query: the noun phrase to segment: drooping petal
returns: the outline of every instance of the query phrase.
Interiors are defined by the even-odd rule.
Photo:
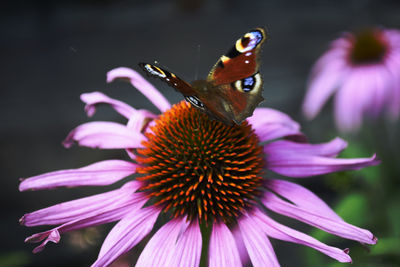
[[[327,157],[323,155],[315,155],[316,152],[321,153],[318,149],[312,149],[312,146],[309,146],[305,149],[306,153],[301,152],[300,146],[290,144],[290,141],[279,141],[279,145],[274,145],[275,142],[268,144],[264,146],[264,151],[266,155],[266,160],[267,168],[277,173],[291,177],[305,177],[324,174],[334,172],[348,170],[355,170],[370,166],[377,165],[379,161],[374,154],[371,158],[354,158],[348,159]],[[326,147],[329,148],[322,154],[336,154],[342,147],[341,142],[333,140],[333,145],[328,143]]]
[[[68,148],[72,146],[75,141],[81,146],[85,146],[93,148],[110,149],[118,149],[137,148],[142,147],[141,142],[146,139],[144,135],[138,131],[134,131],[127,127],[121,124],[112,122],[105,122],[98,121],[94,122],[89,122],[81,125],[71,131],[63,143],[64,146]]]
[[[112,70],[107,73],[107,82],[111,82],[116,79],[129,79],[130,83],[135,87],[153,103],[161,112],[165,112],[167,110],[171,108],[171,105],[165,97],[153,86],[143,78],[140,74],[133,70],[125,67],[121,67]]]
[[[60,187],[91,186],[100,186],[112,184],[136,172],[137,164],[131,162],[120,160],[105,160],[87,166],[76,169],[61,170],[47,173],[25,179],[20,183],[19,188],[20,191],[33,190],[37,190]]]
[[[366,86],[363,91],[371,97],[368,102],[365,102],[363,108],[364,113],[375,118],[382,114],[383,110],[388,103],[389,105],[390,101],[393,96],[391,91],[393,82],[390,74],[387,70],[385,66],[377,65],[379,66],[372,66],[368,74],[371,78],[371,80]]]
[[[245,266],[250,262],[250,258],[248,254],[247,249],[244,243],[244,241],[242,237],[242,234],[238,226],[235,227],[235,228],[231,230],[238,250],[239,251],[240,259],[243,265]]]
[[[343,58],[343,52],[341,48],[332,48],[327,54],[320,58],[313,68],[311,78],[308,85],[308,90],[305,97],[302,108],[303,112],[308,119],[313,119],[319,112],[328,99],[335,91],[341,83],[343,78],[346,74],[347,71],[346,62]]]
[[[358,128],[356,124],[353,128],[350,127],[353,119],[357,116],[360,117],[364,115],[368,115],[375,118],[382,113],[384,106],[388,104],[388,100],[392,97],[391,92],[391,87],[392,81],[391,76],[384,65],[367,65],[365,66],[360,66],[352,70],[351,74],[341,90],[348,90],[345,92],[340,92],[337,97],[337,101],[342,101],[343,104],[337,103],[337,107],[343,109],[343,106],[352,103],[352,107],[344,107],[346,110],[356,112],[353,114],[346,114],[342,113],[343,118],[335,118],[339,122],[340,120],[348,125],[343,130],[348,131],[357,130]],[[352,99],[342,99],[345,97],[352,97]],[[337,114],[339,114],[340,110],[336,110]],[[361,124],[361,118],[356,120],[360,120]]]
[[[127,104],[121,101],[114,99],[111,98],[100,92],[93,92],[89,93],[85,93],[80,96],[81,100],[86,104],[85,109],[86,112],[89,117],[93,116],[96,111],[96,109],[97,105],[102,104],[108,104],[124,117],[128,119],[134,114],[136,110],[134,108]]]
[[[156,118],[159,116],[152,114],[145,110],[137,110],[135,114],[130,118],[127,124],[127,126],[130,130],[137,131],[143,133],[147,132]],[[130,158],[134,160],[136,159],[136,155],[132,149],[130,148],[129,148],[125,150]]]
[[[247,119],[250,124],[259,138],[261,142],[275,139],[287,136],[296,135],[302,135],[300,131],[300,127],[298,123],[293,120],[287,115],[279,111],[273,109],[267,108],[256,108],[252,116]]]
[[[87,216],[91,213],[100,213],[112,209],[112,208],[121,206],[128,205],[134,201],[137,201],[139,195],[132,194],[140,187],[140,182],[132,181],[127,183],[122,187],[112,191],[78,199],[58,204],[26,214],[20,219],[20,224],[27,226],[50,225],[56,225],[80,219]]]
[[[225,224],[221,223],[220,224],[216,223],[213,227],[210,239],[209,248],[209,267],[221,267],[242,266],[240,259],[239,252],[236,246],[235,241],[231,232]]]
[[[376,244],[376,239],[370,231],[356,227],[343,221],[342,219],[330,216],[323,216],[326,212],[326,204],[319,207],[317,203],[323,202],[315,196],[312,198],[320,200],[312,206],[318,207],[318,211],[304,207],[301,207],[283,200],[271,192],[266,192],[262,201],[266,207],[276,212],[309,224],[332,234],[340,236],[344,238],[355,240],[367,244]]]
[[[168,266],[172,266],[171,262],[173,259],[177,240],[180,233],[185,230],[187,226],[185,217],[184,219],[177,219],[170,221],[158,230],[150,240],[142,252],[136,264],[137,267],[149,267]]]
[[[334,103],[335,107],[334,111],[335,115],[335,120],[338,127],[340,131],[345,132],[350,132],[355,131],[360,128],[364,111],[365,104],[371,97],[368,91],[364,92],[364,90],[360,93],[360,88],[365,88],[367,84],[369,79],[361,69],[352,69],[343,81],[343,83],[341,87],[336,94]]]
[[[49,242],[56,243],[56,244],[60,241],[61,237],[59,232],[57,229],[53,229],[53,230],[37,234],[33,235],[32,236],[25,239],[25,243],[26,242],[36,243],[41,241],[44,240],[40,245],[34,248],[32,252],[34,253],[38,253],[42,251]]]
[[[129,120],[127,124],[127,127],[135,131],[144,132],[146,131],[145,126],[151,121],[157,118],[158,116],[146,110],[137,110]]]
[[[331,42],[331,43],[328,50],[317,60],[312,69],[311,75],[311,79],[316,78],[314,77],[318,75],[322,72],[326,71],[325,66],[335,60],[347,58],[348,54],[348,49],[352,48],[352,43],[350,39],[352,38],[352,34],[344,32],[338,39],[337,39]]]
[[[242,234],[242,238],[246,247],[252,263],[254,267],[260,267],[269,266],[273,267],[276,266],[280,266],[275,254],[274,250],[268,238],[264,233],[264,232],[254,220],[250,216],[244,215],[238,222],[239,227]]]
[[[351,262],[351,257],[347,254],[348,250],[343,250],[333,247],[327,245],[317,240],[312,237],[293,229],[278,223],[273,220],[266,215],[260,210],[255,210],[253,219],[257,223],[259,228],[263,230],[265,234],[274,238],[290,242],[301,244],[315,249],[341,262]]]
[[[391,96],[389,100],[388,113],[390,119],[394,121],[395,120],[397,120],[400,114],[400,72],[397,71],[400,69],[400,46],[397,54],[392,54],[387,57],[386,62],[387,69],[388,71],[391,75],[391,89],[392,91]]]
[[[92,267],[98,267],[107,266],[120,256],[128,251],[140,242],[151,230],[159,214],[159,211],[152,206],[136,210],[126,215],[121,221],[117,223],[109,233],[106,238],[99,253],[98,259],[92,265]]]
[[[49,241],[57,243],[59,239],[54,241],[53,237],[61,234],[67,232],[74,230],[107,223],[119,220],[125,217],[129,213],[134,211],[142,207],[147,200],[142,194],[138,193],[131,193],[129,198],[118,205],[111,205],[99,208],[99,209],[91,211],[72,221],[70,221],[50,230],[44,232],[38,233],[26,238],[25,242],[31,242],[35,243],[44,240],[44,242],[33,250],[34,253],[40,252]]]
[[[182,267],[198,267],[200,262],[202,246],[202,238],[199,225],[197,221],[193,221],[182,234],[178,240],[176,246],[171,266]]]
[[[81,100],[86,103],[85,109],[88,115],[91,116],[95,113],[97,105],[102,104],[108,104],[112,106],[117,112],[128,119],[127,127],[137,132],[142,132],[144,127],[147,122],[158,117],[159,116],[147,110],[141,109],[137,110],[125,103],[121,101],[113,99],[100,92],[93,92],[91,93],[86,93],[81,95]]]
[[[396,49],[400,49],[400,30],[394,29],[385,29],[382,33],[385,37],[385,38],[390,44],[393,48],[397,50],[396,52],[398,53],[398,50]]]

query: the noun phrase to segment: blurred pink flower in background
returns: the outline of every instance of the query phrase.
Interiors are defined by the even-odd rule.
[[[345,33],[331,44],[330,49],[314,64],[303,105],[303,112],[308,119],[314,119],[330,96],[336,92],[334,103],[335,120],[340,131],[347,132],[354,132],[360,128],[364,116],[375,118],[384,113],[391,119],[396,120],[400,113],[400,30],[374,28],[355,33]]]
[[[263,168],[285,176],[299,178],[346,170],[353,170],[377,164],[376,157],[345,159],[335,157],[348,145],[340,137],[324,144],[308,144],[298,124],[285,114],[269,108],[257,108],[253,116],[241,125],[229,126],[217,121],[211,121],[207,116],[184,101],[172,106],[156,89],[132,69],[118,68],[108,73],[108,82],[118,78],[128,78],[132,84],[152,101],[163,114],[157,115],[145,110],[137,110],[125,103],[111,98],[99,92],[82,94],[81,98],[86,104],[85,109],[89,116],[93,115],[98,104],[108,104],[128,120],[126,125],[114,122],[94,121],[80,125],[69,134],[63,144],[68,147],[75,143],[92,148],[109,149],[122,149],[127,152],[129,160],[104,160],[81,168],[56,171],[24,179],[19,186],[20,191],[80,186],[107,186],[138,172],[136,179],[127,182],[119,189],[59,204],[23,215],[20,221],[24,226],[57,225],[53,229],[30,236],[25,242],[42,242],[33,252],[40,252],[48,242],[58,243],[62,233],[78,229],[118,221],[104,240],[97,259],[92,266],[106,266],[134,247],[150,233],[158,217],[163,212],[171,219],[155,232],[140,255],[136,266],[199,266],[202,253],[206,253],[207,266],[241,266],[244,261],[250,259],[254,266],[280,266],[268,237],[309,246],[341,262],[352,262],[347,250],[329,246],[303,233],[279,223],[266,214],[272,211],[290,217],[338,236],[367,244],[376,244],[376,239],[371,232],[346,223],[322,200],[310,191],[295,183],[279,179],[263,178]],[[208,240],[206,233],[210,233],[208,251],[204,251],[204,237]]]

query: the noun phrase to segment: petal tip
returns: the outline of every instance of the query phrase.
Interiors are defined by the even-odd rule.
[[[370,166],[375,166],[381,163],[381,159],[378,157],[376,153],[369,159],[371,159]]]
[[[68,149],[68,148],[72,147],[74,143],[74,139],[73,137],[75,133],[75,131],[73,131],[65,138],[66,139],[62,141],[62,145],[66,148]]]
[[[40,245],[35,248],[34,247],[33,253],[37,253],[42,251],[45,247],[48,242],[59,243],[59,242],[61,238],[59,231],[57,229],[53,229],[53,230],[48,231],[32,235],[33,236],[28,237],[25,239],[25,243],[29,242],[30,243],[35,243],[43,241]]]
[[[127,78],[131,76],[135,72],[131,69],[126,67],[120,67],[113,69],[108,72],[107,71],[106,79],[107,83],[111,83],[113,81],[118,78]]]
[[[345,259],[339,261],[342,262],[346,262],[352,264],[352,260],[350,256],[349,257],[350,250],[349,248],[345,248],[344,250],[343,248],[343,252],[344,252],[346,256]]]
[[[337,137],[333,139],[333,141],[338,143],[338,145],[339,143],[341,147],[346,148],[348,146],[348,142],[345,140],[339,137]]]
[[[92,94],[93,94],[93,92],[91,93],[82,93],[80,96],[80,100],[85,103],[87,102],[87,98]]]
[[[85,108],[84,109],[86,113],[89,118],[91,117],[95,114],[96,110],[94,106],[90,105],[85,105]]]
[[[313,110],[307,105],[303,105],[302,112],[304,118],[309,121],[313,120],[317,115],[318,112],[317,112]]]
[[[26,215],[23,215],[19,220],[20,225],[25,225],[26,221]]]
[[[44,246],[40,245],[41,246],[38,246],[32,250],[32,253],[36,254],[41,252],[42,250],[43,252]]]
[[[19,181],[21,182],[18,187],[18,190],[21,192],[28,190],[27,189],[24,185],[24,180],[27,180],[24,178],[20,178]]]
[[[63,141],[62,144],[65,148],[70,148],[73,144],[74,142],[70,140],[67,140],[67,139]]]

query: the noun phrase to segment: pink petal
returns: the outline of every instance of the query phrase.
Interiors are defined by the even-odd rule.
[[[127,127],[133,131],[138,132],[144,133],[147,132],[154,121],[158,116],[148,112],[149,111],[143,110],[138,110],[129,120],[127,124]],[[134,160],[136,159],[136,155],[132,149],[128,148],[126,151],[130,158]]]
[[[333,158],[312,154],[316,152],[321,153],[317,148],[313,152],[312,146],[308,146],[304,153],[301,153],[300,146],[289,144],[291,141],[281,141],[277,146],[271,143],[264,146],[264,151],[266,155],[266,160],[267,168],[277,173],[291,177],[305,177],[324,174],[334,172],[348,170],[356,170],[365,167],[379,164],[379,160],[376,159],[376,155],[374,155],[370,158],[355,158],[349,159]],[[334,140],[331,148],[329,142],[326,147],[330,148],[323,154],[336,154],[341,147],[340,142]]]
[[[187,225],[186,222],[186,218],[182,219],[177,219],[170,221],[158,230],[150,240],[147,244],[140,256],[136,264],[137,267],[150,267],[167,266],[171,266],[171,262],[175,256],[174,254],[178,237],[179,234],[186,229]]]
[[[366,91],[364,92],[365,87],[368,82],[364,73],[359,69],[352,69],[347,76],[347,78],[343,80],[343,83],[341,87],[338,91],[335,97],[335,117],[336,123],[340,131],[345,132],[353,132],[359,129],[361,125],[363,116],[365,103],[371,98],[370,92]]]
[[[324,213],[329,213],[325,211],[327,205],[323,204],[320,209],[317,203],[324,201],[320,200],[312,205],[317,208],[318,206],[319,210],[313,210],[306,207],[300,207],[283,200],[271,192],[266,192],[262,201],[266,207],[276,212],[309,224],[332,234],[340,236],[344,238],[355,240],[367,244],[376,244],[376,239],[370,231],[356,227],[343,221],[342,219],[330,216],[324,216]],[[315,195],[313,199],[317,198]],[[330,212],[334,212],[333,211],[329,209]]]
[[[365,114],[376,118],[377,116],[381,114],[383,109],[388,102],[391,96],[391,88],[392,80],[390,74],[387,70],[385,65],[379,65],[373,64],[371,65],[361,66],[352,71],[353,78],[349,79],[350,83],[353,79],[355,84],[346,90],[352,91],[348,93],[351,94],[355,97],[359,109],[362,114],[360,116]]]
[[[231,232],[225,224],[221,223],[215,223],[213,227],[210,239],[209,248],[209,267],[229,267],[233,266],[237,267],[242,266],[240,259],[239,252],[236,246],[235,241]]]
[[[248,254],[247,249],[244,243],[242,236],[242,234],[238,226],[236,226],[232,231],[233,236],[238,250],[239,251],[240,259],[244,266],[247,266],[250,261],[249,255]]]
[[[333,48],[319,59],[313,68],[311,78],[309,82],[308,89],[302,106],[303,112],[308,119],[313,119],[319,112],[328,99],[334,92],[340,84],[347,71],[346,60],[343,55],[343,48]]]
[[[122,187],[112,191],[91,196],[62,203],[26,214],[20,219],[20,224],[27,226],[50,225],[56,225],[80,219],[92,213],[96,213],[108,210],[118,206],[128,205],[134,201],[138,201],[138,194],[132,194],[140,187],[140,182],[132,181],[127,183]]]
[[[70,148],[74,142],[78,142],[79,145],[93,148],[112,149],[116,149],[137,148],[142,147],[141,142],[146,139],[143,134],[137,131],[134,131],[121,124],[112,122],[98,122],[91,122],[83,124],[71,131],[63,143],[65,147]]]
[[[133,70],[125,67],[121,67],[112,70],[107,73],[107,82],[111,82],[116,79],[128,79],[134,87],[135,87],[153,103],[161,112],[165,112],[167,110],[171,108],[171,106],[167,99],[153,86],[143,78],[140,74]]]
[[[199,266],[201,256],[202,244],[202,237],[199,226],[197,221],[193,221],[188,227],[181,235],[177,242],[175,251],[171,266],[184,267],[195,267]]]
[[[313,67],[311,78],[311,79],[316,77],[317,76],[322,72],[326,71],[325,68],[329,63],[335,60],[342,59],[347,59],[348,53],[348,49],[352,48],[352,43],[350,39],[353,38],[350,33],[343,33],[342,36],[335,40],[331,42],[329,49],[319,58]],[[345,63],[347,62],[342,62]]]
[[[120,256],[128,251],[140,242],[151,230],[159,214],[159,210],[156,210],[152,207],[145,208],[134,211],[126,215],[121,221],[117,223],[109,233],[104,241],[97,260],[93,263],[92,267],[103,266],[107,266]]]
[[[134,112],[134,113],[127,123],[127,127],[132,130],[135,131],[141,132],[145,132],[147,128],[149,123],[155,119],[159,117],[156,115],[146,110],[138,110]]]
[[[326,143],[316,144],[302,143],[294,142],[286,140],[279,140],[265,145],[265,149],[269,151],[269,154],[279,151],[279,153],[300,154],[334,157],[338,155],[341,151],[347,147],[347,142],[342,139],[338,137]]]
[[[333,247],[326,245],[315,239],[305,234],[285,226],[276,222],[267,216],[260,210],[256,210],[254,213],[255,217],[253,218],[259,229],[263,230],[265,234],[274,238],[290,242],[301,244],[315,249],[341,262],[351,262],[350,256],[346,252],[349,250],[343,250]]]
[[[43,243],[34,249],[34,253],[40,252],[44,247],[47,242],[52,241],[53,243],[53,236],[74,230],[107,223],[119,220],[126,216],[127,214],[136,210],[142,207],[147,200],[142,194],[138,193],[132,194],[131,192],[130,197],[126,198],[126,201],[122,201],[117,205],[115,204],[104,207],[100,204],[100,207],[96,210],[94,210],[83,215],[81,217],[63,224],[51,230],[32,235],[25,240],[25,242],[39,242],[45,240]]]
[[[314,213],[318,213],[323,216],[337,221],[342,220],[329,206],[311,191],[303,187],[298,184],[287,181],[273,179],[269,179],[265,182],[264,186],[287,199],[292,202],[299,207],[306,209]]]
[[[385,37],[386,40],[389,41],[390,44],[396,52],[397,53],[399,52],[400,46],[400,30],[394,29],[385,29],[382,33]]]
[[[56,171],[47,173],[24,179],[19,186],[20,191],[45,189],[58,187],[91,186],[100,186],[112,184],[136,172],[137,164],[121,160],[105,160],[81,168]]]
[[[369,115],[375,118],[382,114],[383,109],[385,109],[387,104],[389,104],[392,97],[393,97],[392,92],[392,86],[393,82],[392,77],[390,73],[384,65],[380,65],[372,67],[371,74],[373,74],[374,82],[371,84],[369,84],[369,89],[370,87],[372,97],[368,106],[364,106],[364,112]]]
[[[390,73],[392,77],[391,80],[392,80],[391,89],[392,91],[391,96],[389,100],[388,113],[390,119],[394,121],[395,120],[397,120],[400,114],[400,72],[398,71],[400,68],[400,47],[398,52],[391,55],[387,58],[386,63],[387,69]]]
[[[29,242],[34,243],[42,241],[44,239],[46,240],[43,242],[38,246],[34,248],[32,252],[34,253],[38,253],[42,251],[44,249],[48,242],[52,242],[57,244],[60,240],[61,239],[59,231],[56,229],[53,230],[45,233],[40,234],[36,234],[26,239],[25,238],[25,242]]]
[[[247,119],[252,126],[256,133],[259,137],[261,142],[283,137],[293,135],[302,135],[300,131],[300,127],[298,123],[293,120],[287,115],[283,113],[273,109],[267,108],[256,108],[252,116]]]
[[[121,101],[113,99],[100,92],[90,92],[92,93],[87,93],[81,94],[81,99],[85,104],[86,102],[85,110],[87,113],[89,117],[93,116],[96,111],[96,107],[100,104],[106,104],[110,105],[120,114],[128,119],[134,114],[136,110],[134,108],[127,104]]]
[[[252,263],[254,267],[275,266],[280,266],[275,254],[274,250],[269,240],[262,229],[260,229],[258,224],[248,215],[244,215],[238,222],[244,243],[246,247]]]
[[[85,109],[88,115],[88,116],[92,116],[96,110],[96,106],[100,104],[108,104],[112,106],[115,110],[128,119],[129,119],[127,127],[133,130],[138,132],[142,132],[144,127],[147,122],[158,117],[158,116],[151,112],[143,109],[137,110],[125,103],[121,101],[113,99],[100,92],[94,92],[90,93],[86,93],[81,95],[81,100],[86,103]]]

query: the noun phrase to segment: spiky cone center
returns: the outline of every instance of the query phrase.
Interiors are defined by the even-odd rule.
[[[387,43],[384,37],[380,31],[375,29],[370,29],[362,31],[355,34],[352,41],[352,47],[349,54],[351,62],[356,65],[359,64],[378,63],[382,61],[388,49]]]
[[[181,217],[186,216],[189,221],[197,219],[201,222],[207,222],[222,221],[226,223],[234,223],[239,216],[254,205],[256,197],[260,194],[261,178],[261,172],[264,164],[263,151],[257,136],[247,122],[237,125],[229,126],[215,120],[210,120],[208,116],[186,102],[182,101],[174,106],[159,117],[150,131],[146,133],[147,141],[143,142],[144,148],[137,150],[137,160],[141,166],[137,171],[143,175],[136,179],[143,181],[143,185],[139,190],[146,192],[152,204],[157,206],[174,217]]]

